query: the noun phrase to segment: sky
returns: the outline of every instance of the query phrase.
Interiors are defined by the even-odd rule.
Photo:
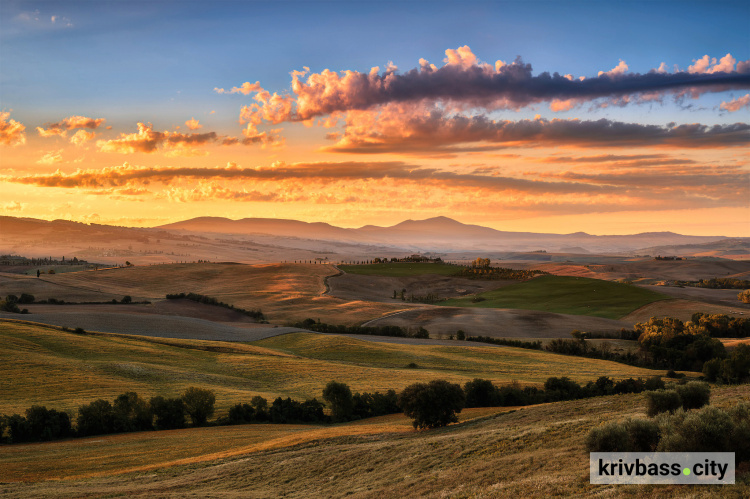
[[[750,3],[743,1],[515,1],[511,2],[213,1],[90,1],[42,2],[3,0],[0,4],[0,215],[150,227],[201,216],[283,218],[345,226],[385,225],[440,216],[503,230],[558,233],[626,234],[663,231],[700,235],[750,236]]]

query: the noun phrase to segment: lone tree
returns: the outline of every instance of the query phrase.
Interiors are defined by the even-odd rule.
[[[465,398],[464,393],[460,386],[444,380],[434,380],[427,384],[417,383],[407,387],[400,393],[399,404],[407,416],[414,419],[413,424],[414,428],[435,428],[445,426],[452,422],[457,422],[457,414],[464,408]]]
[[[195,387],[188,387],[181,397],[184,404],[185,411],[191,419],[194,426],[201,426],[206,423],[207,419],[214,414],[215,395],[213,391],[207,389],[203,389]]]
[[[322,393],[323,398],[331,407],[332,415],[332,419],[336,422],[348,421],[352,419],[354,408],[354,402],[352,393],[348,385],[334,381],[330,381],[326,386]]]

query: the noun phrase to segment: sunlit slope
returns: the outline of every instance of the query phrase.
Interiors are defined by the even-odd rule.
[[[447,306],[526,309],[576,315],[586,315],[614,319],[619,319],[639,308],[656,301],[670,299],[669,296],[635,286],[608,281],[578,277],[545,275],[524,282],[476,295],[447,300],[438,304]]]
[[[339,268],[344,272],[361,275],[400,277],[409,276],[432,275],[441,275],[448,276],[457,274],[463,267],[439,263],[416,263],[401,262],[397,263],[388,263],[361,265],[340,265]]]
[[[0,467],[6,475],[0,496],[99,497],[183,497],[191,495],[205,497],[345,497],[372,498],[395,497],[623,497],[683,498],[696,491],[690,486],[596,486],[589,484],[589,456],[583,443],[590,429],[604,422],[623,421],[632,417],[645,417],[645,398],[641,393],[545,404],[520,408],[470,409],[460,413],[463,423],[432,431],[413,431],[403,414],[326,427],[287,425],[250,425],[114,435],[67,441],[6,447],[0,457]],[[734,485],[701,486],[700,497],[748,497],[750,490],[746,477]],[[712,390],[712,405],[723,407],[750,399],[746,389],[739,387],[717,387]],[[13,483],[20,479],[37,483]],[[169,469],[151,471],[168,465]]]
[[[353,391],[371,391],[400,390],[411,383],[443,378],[460,384],[480,376],[498,382],[541,383],[550,376],[568,376],[583,383],[605,374],[616,378],[654,375],[658,372],[605,361],[572,357],[515,348],[461,344],[455,346],[409,345],[378,343],[347,337],[299,333],[264,340],[251,345],[191,340],[153,339],[105,334],[77,334],[50,327],[0,322],[0,378],[9,382],[0,384],[0,413],[20,412],[35,403],[69,411],[98,398],[112,399],[125,391],[135,391],[145,397],[157,395],[176,396],[189,386],[206,387],[216,391],[218,414],[225,413],[231,405],[261,395],[269,399],[281,396],[299,399],[319,397],[327,381],[336,380],[349,384]],[[418,368],[407,368],[413,362]]]
[[[131,295],[134,299],[162,300],[169,293],[192,292],[203,294],[244,309],[261,309],[269,321],[276,323],[293,323],[309,317],[344,324],[356,324],[365,320],[377,318],[388,313],[404,309],[401,305],[346,300],[325,295],[325,279],[338,273],[331,265],[299,264],[281,264],[251,265],[221,263],[217,264],[177,264],[145,266],[91,272],[69,273],[62,275],[45,276],[44,279],[75,289],[85,289],[117,296]]]

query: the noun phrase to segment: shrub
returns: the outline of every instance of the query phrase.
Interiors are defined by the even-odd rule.
[[[735,425],[730,416],[727,412],[718,408],[709,406],[697,411],[689,413],[682,412],[669,417],[660,417],[659,422],[664,436],[659,443],[657,450],[661,452],[731,452],[733,447],[732,436]]]
[[[332,414],[332,419],[337,422],[347,421],[351,420],[354,412],[354,402],[351,390],[346,384],[334,381],[330,381],[326,386],[322,395],[324,400],[330,405]]]
[[[628,432],[623,424],[615,422],[611,422],[604,425],[592,429],[587,436],[586,442],[586,446],[589,452],[628,452],[630,449],[630,441]]]
[[[656,449],[659,442],[660,430],[657,421],[638,419],[630,419],[623,423],[617,422],[611,422],[592,429],[587,436],[586,447],[591,452],[650,452]]]
[[[650,391],[657,390],[665,388],[665,384],[661,377],[657,376],[652,376],[647,379],[644,384],[644,389]]]
[[[205,424],[208,418],[214,414],[214,406],[216,398],[214,392],[210,390],[194,387],[190,387],[186,389],[181,398],[185,411],[190,417],[194,426],[201,426]]]
[[[709,404],[710,398],[710,388],[708,384],[704,382],[693,381],[686,384],[677,386],[676,390],[682,401],[682,406],[684,410],[697,409]]]
[[[444,380],[434,380],[427,384],[421,383],[412,384],[402,391],[399,398],[399,404],[407,416],[414,419],[413,424],[414,428],[434,428],[444,426],[452,422],[457,422],[457,413],[461,411],[464,406],[465,398],[464,393],[460,386]]]
[[[18,299],[18,303],[23,304],[30,304],[34,302],[35,301],[35,297],[33,295],[25,293],[22,293],[20,297]]]
[[[705,378],[710,382],[715,382],[720,376],[722,369],[722,359],[714,358],[704,363],[703,367],[702,372]]]
[[[647,404],[647,413],[650,418],[658,414],[664,412],[668,412],[672,413],[682,407],[682,401],[679,394],[674,390],[658,390],[646,392]]]
[[[660,436],[660,431],[658,423],[654,420],[638,419],[631,419],[626,422],[626,429],[629,435],[630,447],[630,452],[650,452],[655,450],[659,442]]]

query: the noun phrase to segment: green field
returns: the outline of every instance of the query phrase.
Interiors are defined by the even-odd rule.
[[[386,263],[362,265],[339,265],[338,268],[347,273],[362,275],[396,277],[404,277],[426,275],[442,275],[446,276],[455,275],[462,267],[439,263],[421,263],[396,262],[392,263]]]
[[[11,381],[0,384],[0,414],[19,413],[34,404],[74,412],[79,406],[100,398],[111,400],[121,393],[133,391],[146,398],[157,395],[178,396],[190,385],[213,389],[217,398],[217,416],[223,415],[235,403],[248,401],[256,394],[271,400],[279,396],[303,399],[321,396],[325,384],[331,380],[345,381],[354,392],[400,390],[412,383],[443,379],[462,384],[477,377],[489,379],[499,384],[518,381],[524,384],[541,384],[550,376],[567,376],[579,382],[587,382],[605,374],[617,379],[628,377],[646,377],[660,372],[610,362],[552,354],[547,352],[472,344],[458,344],[454,346],[377,343],[350,337],[304,333],[288,334],[250,344],[121,336],[112,334],[76,334],[51,327],[5,322],[0,322],[0,378]],[[416,369],[406,368],[409,363],[418,364]]]
[[[643,306],[656,301],[670,299],[667,295],[640,288],[636,286],[589,278],[546,275],[523,282],[480,294],[442,301],[438,305],[460,307],[505,308],[537,310],[564,314],[585,315],[613,319],[618,319]],[[478,296],[483,301],[475,301]]]

